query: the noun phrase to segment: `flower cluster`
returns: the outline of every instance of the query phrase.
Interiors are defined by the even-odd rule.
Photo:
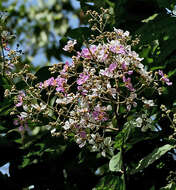
[[[160,93],[159,84],[160,80],[169,85],[173,85],[163,72],[159,71],[161,79],[157,79],[157,74],[147,71],[141,61],[143,60],[132,48],[129,42],[131,38],[129,32],[114,28],[113,32],[104,32],[102,23],[100,23],[100,28],[93,26],[92,30],[96,30],[100,31],[100,35],[96,38],[92,37],[89,41],[80,51],[76,51],[74,47],[77,42],[74,40],[69,40],[67,44],[63,49],[69,52],[77,52],[72,58],[72,63],[67,62],[55,65],[50,68],[51,74],[57,73],[57,77],[52,76],[48,79],[39,83],[31,87],[29,82],[35,78],[33,75],[26,74],[26,69],[22,74],[22,78],[29,87],[28,89],[18,92],[16,99],[16,114],[19,107],[23,107],[22,115],[18,116],[16,124],[20,123],[20,126],[27,125],[29,120],[41,123],[43,122],[37,118],[48,117],[48,122],[46,125],[51,131],[52,135],[57,135],[59,130],[66,138],[73,136],[76,142],[81,148],[87,145],[93,151],[100,151],[104,157],[107,153],[112,154],[113,150],[113,141],[112,137],[109,133],[117,132],[124,126],[119,126],[118,120],[122,114],[125,119],[125,116],[134,110],[139,104],[150,110],[155,105],[153,100],[149,100],[140,94],[146,88],[152,88]],[[153,120],[143,115],[142,117],[136,117],[135,123],[136,127],[141,127],[145,124],[149,127]],[[120,108],[126,109],[121,113]],[[114,125],[113,118],[117,121]],[[42,96],[44,92],[45,97]]]

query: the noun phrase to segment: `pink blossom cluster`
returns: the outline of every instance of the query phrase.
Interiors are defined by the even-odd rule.
[[[55,80],[54,77],[49,78],[49,79],[44,81],[43,83],[41,82],[40,81],[39,88],[43,89],[42,88],[52,87],[51,86],[56,88],[56,91],[59,92],[63,92],[65,91],[64,86],[65,82],[66,84],[66,79],[62,77],[59,76],[59,78],[58,76]]]
[[[136,52],[132,50],[128,42],[130,38],[128,31],[124,32],[121,30],[114,28],[113,35],[109,35],[106,40],[101,40],[97,41],[93,44],[84,47],[72,57],[72,62],[63,64],[56,78],[52,77],[38,84],[37,92],[41,93],[44,88],[47,92],[48,99],[45,103],[40,98],[34,105],[27,105],[28,109],[25,110],[27,120],[29,115],[33,112],[33,117],[37,116],[42,113],[46,115],[52,113],[56,119],[55,123],[47,123],[52,128],[51,133],[55,133],[59,126],[62,133],[66,138],[71,135],[74,136],[75,141],[80,147],[84,147],[86,144],[90,147],[92,151],[100,151],[105,156],[106,152],[113,150],[113,139],[105,133],[109,130],[117,132],[119,127],[117,121],[117,126],[114,126],[113,119],[114,117],[118,122],[118,117],[120,114],[119,109],[122,105],[125,110],[124,115],[129,113],[134,108],[142,104],[150,108],[154,105],[153,100],[148,100],[140,96],[140,92],[146,87],[152,87],[157,91],[159,84],[154,74],[148,71],[141,62],[143,59]],[[69,40],[67,44],[63,49],[68,52],[75,51],[74,46],[77,42]],[[21,92],[18,96],[18,102],[15,107],[23,106],[23,98],[28,95]],[[168,85],[172,85],[166,75],[164,75],[162,71],[158,71],[162,81]],[[49,94],[54,91],[55,95],[54,103],[51,104]],[[28,103],[30,104],[30,97]],[[55,129],[53,131],[53,125]]]

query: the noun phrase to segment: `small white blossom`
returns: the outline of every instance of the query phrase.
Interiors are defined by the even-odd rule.
[[[23,105],[23,107],[24,111],[28,111],[28,106],[27,105]]]
[[[68,104],[72,102],[74,98],[72,97],[66,96],[68,97],[61,98],[57,98],[56,101],[57,104]]]
[[[107,106],[107,111],[112,111],[112,106],[110,105]]]
[[[90,139],[89,142],[89,144],[93,145],[94,143],[95,145],[95,141],[92,139]]]
[[[74,45],[78,42],[75,40],[70,40],[66,43],[68,44],[64,46],[66,47],[63,48],[64,51],[72,51],[74,47]]]
[[[51,130],[51,134],[53,134],[57,131],[56,130],[55,128]]]
[[[62,127],[66,130],[70,129],[70,125],[69,121],[66,121],[64,126]]]
[[[42,103],[40,103],[40,107],[38,104],[32,104],[31,106],[37,110],[40,111],[44,110],[46,107],[47,106]]]
[[[145,102],[143,103],[150,107],[153,107],[154,105],[154,104],[153,100],[146,100],[142,101]]]
[[[138,63],[138,68],[143,69],[144,67],[144,66],[141,62],[139,65]]]
[[[142,126],[142,122],[143,122],[142,118],[138,117],[136,120],[137,127],[141,127]]]
[[[25,112],[21,112],[20,116],[23,118],[25,118],[29,115]]]
[[[107,146],[111,146],[112,142],[111,141],[111,137],[106,137],[104,140],[104,144]]]
[[[146,125],[142,127],[141,130],[142,132],[146,132],[148,130],[149,126],[147,125]]]
[[[105,157],[106,157],[106,153],[104,149],[101,153],[102,156]]]
[[[95,152],[99,150],[97,146],[95,145],[91,147],[93,148],[91,149],[94,153]]]

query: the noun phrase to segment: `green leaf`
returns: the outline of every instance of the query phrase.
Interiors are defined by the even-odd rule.
[[[175,190],[176,188],[176,184],[175,183],[171,183],[166,186],[161,188],[160,190]]]
[[[151,68],[150,70],[153,71],[161,69],[163,69],[167,66],[163,65],[161,66],[156,66]]]
[[[37,82],[42,82],[50,78],[51,76],[51,74],[49,70],[50,67],[48,66],[46,66],[41,68],[36,72],[35,76],[37,77],[36,83]]]
[[[117,155],[113,156],[109,163],[109,167],[110,171],[114,171],[121,172],[122,170],[122,152],[120,151]]]
[[[151,190],[155,190],[155,186],[153,186],[149,189]]]
[[[115,148],[120,150],[120,149],[123,143],[125,146],[126,141],[127,141],[132,130],[133,126],[132,126],[128,123],[129,124],[125,124],[123,129],[116,135],[115,142],[114,148],[115,146]]]
[[[77,40],[80,44],[81,43],[88,39],[91,33],[91,30],[87,27],[79,27],[81,28],[76,28],[69,31],[66,35],[67,36]]]
[[[153,14],[152,16],[148,17],[148,18],[141,21],[142,22],[146,23],[150,21],[155,19],[158,15],[159,14]]]
[[[176,74],[176,69],[174,69],[174,70],[169,72],[168,75],[168,77],[172,77],[171,76]]]
[[[96,187],[91,190],[123,190],[123,181],[122,176],[113,175],[112,173],[110,174],[108,174],[101,178],[99,182],[96,186]]]
[[[167,144],[163,146],[155,149],[154,151],[147,156],[141,160],[140,161],[135,169],[132,170],[131,173],[132,174],[139,172],[139,171],[144,169],[145,168],[146,168],[155,161],[157,160],[166,153],[173,148],[174,148],[174,146]]]
[[[147,140],[157,139],[159,136],[160,135],[156,132],[149,132],[141,133],[141,132],[140,128],[136,128],[135,131],[133,128],[132,131],[128,140],[126,144],[125,149],[127,151],[131,149],[136,144],[143,141],[149,141]]]
[[[5,128],[5,126],[4,128],[1,124],[0,127],[0,131],[4,130]]]

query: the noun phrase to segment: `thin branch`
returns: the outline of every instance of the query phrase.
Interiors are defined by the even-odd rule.
[[[124,147],[124,138],[123,136],[122,148],[121,146],[122,156],[122,163],[123,177],[123,190],[128,190],[127,185],[127,176],[126,169],[126,165],[124,161],[124,156],[125,152]]]
[[[3,48],[2,39],[1,33],[0,35],[0,43],[2,56],[2,61],[3,59],[2,64],[2,74],[4,77],[4,73],[5,61],[5,56]]]

